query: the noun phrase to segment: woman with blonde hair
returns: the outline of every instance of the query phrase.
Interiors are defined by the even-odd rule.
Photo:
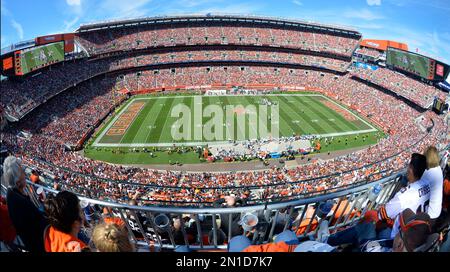
[[[131,252],[135,251],[134,245],[130,242],[127,231],[122,227],[116,224],[110,223],[101,223],[94,228],[92,235],[92,240],[98,252]]]
[[[438,218],[441,212],[442,207],[443,187],[443,173],[440,167],[439,162],[439,155],[437,149],[433,146],[429,146],[424,153],[426,157],[427,165],[427,170],[423,173],[422,179],[429,181],[431,191],[430,196],[430,200],[428,208],[426,211],[429,215],[432,220]]]

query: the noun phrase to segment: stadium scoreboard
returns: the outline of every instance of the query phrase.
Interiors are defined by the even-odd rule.
[[[440,81],[444,80],[447,76],[449,72],[449,67],[448,65],[434,59],[415,53],[395,48],[388,47],[386,58],[386,62],[387,66],[395,68],[415,75],[427,80],[436,81]]]
[[[31,47],[29,48],[18,50],[2,55],[1,60],[1,74],[5,76],[22,76],[39,69],[59,62],[64,61],[65,54],[64,47],[64,40],[59,42],[51,43],[44,45]]]
[[[16,57],[16,64],[15,69],[16,75],[23,75],[27,74],[36,70],[50,65],[59,62],[64,61],[64,42],[58,42],[50,44],[34,47],[27,49],[21,50],[15,53]]]
[[[448,106],[445,102],[445,101],[436,97],[434,101],[433,106],[432,108],[438,113],[440,114],[444,112],[448,107]]]

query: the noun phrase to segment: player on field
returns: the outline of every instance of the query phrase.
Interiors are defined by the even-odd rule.
[[[428,179],[421,179],[427,167],[427,161],[425,156],[417,153],[413,153],[407,171],[407,175],[408,185],[395,194],[395,196],[387,203],[378,210],[378,218],[381,220],[385,220],[388,222],[394,222],[391,234],[391,238],[394,238],[398,232],[399,226],[398,215],[404,210],[409,208],[413,211],[420,212],[425,212],[427,211],[430,199],[430,185]]]
[[[40,62],[41,61],[46,62],[47,57],[44,51],[45,50],[40,50],[39,55]]]

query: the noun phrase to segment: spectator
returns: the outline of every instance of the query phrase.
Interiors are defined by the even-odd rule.
[[[434,225],[434,229],[438,231],[440,231],[445,228],[449,226],[450,222],[450,171],[448,170],[447,169],[445,178],[443,184],[443,195],[442,210],[441,214],[436,221]],[[448,242],[448,243],[450,247],[450,242]]]
[[[37,171],[33,169],[31,173],[30,178],[31,182],[33,182],[35,184],[40,184],[41,182],[40,183],[40,178],[38,173]]]
[[[430,249],[435,242],[437,242],[437,237],[431,235],[431,221],[429,215],[426,213],[422,212],[415,214],[411,209],[407,208],[399,214],[399,224],[400,228],[394,239],[384,239],[376,238],[374,224],[364,225],[363,224],[367,224],[368,222],[350,228],[332,235],[328,241],[328,244],[332,246],[337,246],[357,240],[361,242],[357,244],[359,250],[367,252],[391,252],[389,251],[399,252],[408,251],[406,252],[421,251],[426,251]],[[336,240],[336,237],[345,238],[340,241]],[[359,229],[364,231],[357,230],[358,226],[365,226]]]
[[[289,230],[286,230],[276,235],[273,243],[269,243],[258,245],[251,245],[250,240],[246,237],[242,235],[234,237],[230,240],[229,248],[229,252],[293,252],[299,242],[295,233]]]
[[[220,214],[221,224],[221,228],[224,233],[229,233],[230,223],[231,225],[231,237],[233,237],[242,234],[242,229],[239,224],[240,219],[240,215],[234,212],[231,216],[231,222],[230,220],[230,216],[227,214]],[[217,203],[221,203],[225,202],[227,208],[230,208],[237,207],[235,206],[241,202],[237,201],[235,196],[233,195],[229,195],[231,196],[225,196],[224,199],[220,199]]]
[[[6,201],[1,195],[0,198],[0,241],[5,243],[9,245],[13,242],[16,237],[16,231],[10,218],[8,212],[8,208],[6,202]]]
[[[416,153],[412,153],[411,160],[407,170],[407,177],[409,185],[403,188],[398,192],[395,195],[386,205],[381,207],[378,212],[380,220],[385,220],[389,222],[394,222],[391,234],[391,238],[394,238],[398,232],[400,226],[399,224],[398,215],[404,210],[408,208],[419,211],[426,211],[426,206],[430,198],[430,186],[428,181],[421,178],[426,169],[427,165],[426,156]]]
[[[431,192],[430,195],[430,200],[427,212],[432,220],[433,224],[438,217],[441,213],[442,208],[443,186],[443,174],[439,164],[439,155],[437,150],[435,146],[431,146],[426,149],[424,154],[426,157],[427,165],[427,169],[424,173],[422,179],[427,180],[429,183]]]
[[[98,252],[134,252],[136,247],[131,243],[126,230],[122,225],[103,223],[96,226],[93,231],[92,236],[92,240]]]
[[[44,235],[45,239],[45,250],[48,252],[80,252],[88,249],[87,245],[77,237],[83,225],[82,209],[81,209],[78,197],[72,193],[67,191],[63,191],[54,196],[50,196],[45,203],[46,214],[51,225],[46,228]]]
[[[22,168],[20,161],[16,157],[10,156],[5,159],[3,166],[3,181],[8,188],[7,195],[7,206],[10,218],[17,232],[25,246],[26,250],[33,252],[44,252],[43,232],[47,224],[44,215],[33,203],[25,191],[26,184],[25,177],[25,173]]]

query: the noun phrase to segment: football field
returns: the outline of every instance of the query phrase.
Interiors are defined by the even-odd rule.
[[[315,135],[325,137],[335,137],[376,132],[378,130],[365,120],[332,100],[319,94],[293,94],[252,95],[240,96],[199,96],[191,95],[169,96],[152,96],[136,97],[129,100],[97,134],[93,143],[92,147],[169,147],[175,145],[195,146],[223,142],[231,140],[242,140],[267,137],[261,137],[260,125],[266,121],[267,130],[270,136]],[[224,115],[219,116],[208,114],[213,110],[226,112],[227,107],[235,108],[232,122]],[[182,131],[188,136],[181,139],[174,137],[174,132]],[[218,137],[212,138],[205,133],[206,127]],[[261,115],[259,109],[267,105],[267,115]],[[213,117],[222,122],[215,122],[215,126],[210,126]],[[201,116],[200,123],[195,122],[195,116]],[[180,127],[182,115],[185,119],[184,126]],[[178,114],[181,108],[185,111],[184,115]],[[276,108],[277,115],[272,115]],[[277,133],[273,133],[276,128]]]

